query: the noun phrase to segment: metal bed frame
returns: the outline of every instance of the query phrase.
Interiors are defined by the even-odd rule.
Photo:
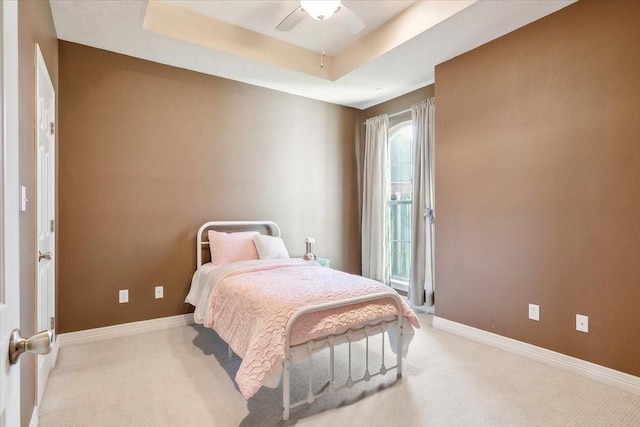
[[[399,295],[393,290],[389,291],[342,300],[303,307],[293,314],[286,325],[285,338],[285,359],[283,363],[283,420],[290,420],[290,410],[306,403],[311,404],[317,399],[346,388],[351,388],[357,383],[370,381],[374,377],[378,375],[384,376],[388,372],[395,369],[397,381],[402,378],[402,360],[403,326],[402,304]],[[350,329],[342,333],[330,335],[319,339],[313,339],[295,346],[291,345],[291,332],[296,321],[301,317],[310,313],[366,302],[389,298],[393,300],[397,309],[396,315]],[[273,236],[280,237],[280,227],[272,221],[212,221],[204,224],[200,227],[197,237],[197,265],[198,269],[203,263],[203,250],[209,250],[209,242],[203,238],[208,230],[235,229],[246,229],[250,227],[262,227],[268,230]],[[310,356],[308,392],[306,399],[291,403],[291,366],[293,355],[301,352]],[[313,363],[312,354],[329,347],[329,382],[328,387],[318,393],[314,393],[312,381]],[[334,347],[344,343],[348,343],[348,376],[345,383],[336,386],[334,372],[335,368]],[[351,344],[365,339],[365,372],[361,378],[353,379],[351,375],[352,359]],[[371,373],[369,369],[369,337],[382,333],[382,352],[381,365],[377,372]],[[386,367],[384,354],[385,348],[384,333],[395,326],[398,330],[396,351],[397,355],[395,366]],[[233,355],[232,349],[228,346],[229,358]]]

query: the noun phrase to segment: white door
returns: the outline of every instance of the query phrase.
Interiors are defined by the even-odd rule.
[[[55,160],[55,92],[43,57],[40,48],[36,45],[36,62],[37,66],[36,89],[37,112],[36,123],[37,149],[37,229],[38,243],[37,266],[37,331],[43,331],[49,329],[54,330],[55,308],[55,224]],[[40,404],[51,368],[54,366],[58,348],[55,344],[52,353],[37,356],[38,362],[37,370],[38,386],[37,403]]]
[[[19,326],[19,208],[18,143],[18,71],[17,2],[2,1],[0,7],[0,72],[1,76],[0,93],[0,143],[1,147],[0,178],[0,332],[1,353],[0,392],[0,426],[20,426],[20,363],[10,366],[8,358],[8,348],[11,331]]]

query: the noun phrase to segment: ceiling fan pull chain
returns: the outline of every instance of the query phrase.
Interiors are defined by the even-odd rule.
[[[324,66],[323,60],[325,55],[324,46],[324,28],[323,23],[324,25],[324,19],[322,19],[321,21],[320,19],[321,33],[321,51],[320,64],[320,68],[323,68]]]

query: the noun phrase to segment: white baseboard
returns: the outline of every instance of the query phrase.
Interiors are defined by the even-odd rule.
[[[60,348],[128,336],[165,329],[193,324],[193,313],[181,315],[135,322],[128,323],[92,329],[60,334],[57,338]]]
[[[582,376],[623,390],[640,395],[640,377],[635,376],[543,348],[455,322],[434,316],[433,321],[433,327],[445,331],[479,342],[495,347],[578,374]]]
[[[55,339],[52,351],[52,359],[51,368],[52,370],[55,366],[57,362],[57,358],[59,353],[60,344],[58,339]]]
[[[33,409],[32,416],[29,423],[29,427],[37,427],[39,423],[39,413],[38,406],[35,406]]]

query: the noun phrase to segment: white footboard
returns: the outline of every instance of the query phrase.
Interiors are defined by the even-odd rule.
[[[285,357],[283,369],[283,420],[289,420],[291,409],[306,403],[313,403],[316,399],[344,388],[350,388],[362,381],[368,381],[376,375],[385,375],[388,371],[396,369],[398,380],[402,375],[402,360],[403,326],[402,303],[398,294],[392,291],[369,295],[306,307],[297,311],[288,321],[285,334]],[[397,315],[377,321],[373,324],[364,325],[348,330],[343,333],[309,341],[295,346],[290,346],[290,335],[296,321],[302,316],[309,313],[366,302],[390,298],[396,303]],[[306,399],[294,403],[290,403],[290,368],[292,352],[304,346],[308,349],[309,354],[322,348],[329,347],[330,359],[329,386],[322,392],[315,394],[312,387],[313,358],[310,359],[309,376],[309,387]],[[369,372],[369,337],[386,331],[393,327],[398,327],[397,342],[397,362],[395,366],[386,367],[384,359],[384,348],[385,344],[384,335],[382,337],[382,362],[379,370],[373,374]],[[346,383],[336,386],[334,382],[334,346],[343,343],[349,343],[348,365],[349,374]],[[362,377],[354,380],[351,375],[351,343],[362,339],[366,339],[366,352],[365,371]]]

